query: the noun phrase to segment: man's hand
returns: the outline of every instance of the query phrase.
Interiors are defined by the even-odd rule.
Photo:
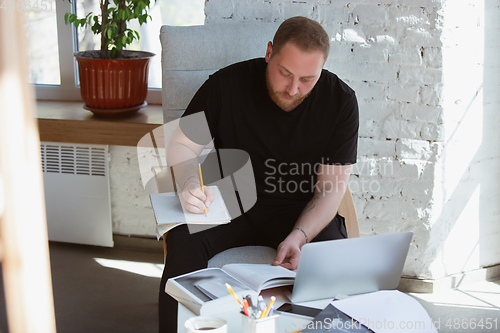
[[[203,193],[200,184],[193,182],[189,182],[185,187],[182,192],[180,196],[181,203],[185,209],[192,213],[203,214],[206,206],[208,212],[208,208],[215,199],[212,189],[206,186],[204,188],[205,193]]]
[[[293,270],[297,269],[298,264],[300,256],[301,246],[305,244],[303,234],[294,229],[287,237],[284,241],[280,243],[277,250],[277,254],[273,263],[271,264],[274,266],[281,266],[288,269]]]

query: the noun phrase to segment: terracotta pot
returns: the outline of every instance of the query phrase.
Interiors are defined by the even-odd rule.
[[[120,59],[98,59],[81,56],[88,51],[75,53],[75,57],[78,63],[79,71],[81,96],[88,109],[131,109],[144,104],[147,95],[149,63],[154,54],[149,52],[135,51],[123,51],[125,56],[131,56],[134,58]]]

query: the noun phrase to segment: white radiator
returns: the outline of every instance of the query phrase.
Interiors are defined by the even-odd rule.
[[[48,233],[49,240],[74,243],[113,247],[108,166],[108,147],[100,145],[73,144],[41,142],[42,167],[46,205]]]

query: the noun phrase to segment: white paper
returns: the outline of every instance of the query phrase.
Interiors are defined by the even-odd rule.
[[[366,294],[354,296],[341,300],[332,301],[331,304],[349,316],[357,320],[377,333],[389,333],[400,332],[407,333],[412,332],[425,333],[438,333],[429,315],[417,300],[407,295],[396,290],[385,290]]]
[[[266,264],[226,264],[222,269],[229,274],[233,276],[254,290],[259,292],[262,289],[266,289],[281,286],[294,284],[293,283],[296,273],[280,266],[274,266]],[[271,282],[267,281],[271,280]]]
[[[212,299],[221,298],[227,296],[229,292],[225,285],[227,281],[221,278],[215,278],[213,279],[208,279],[199,283],[195,284],[195,288],[196,287],[205,294]]]
[[[209,209],[207,215],[190,213],[181,206],[180,199],[173,193],[163,193],[150,195],[152,205],[155,215],[158,224],[184,223],[203,224],[221,224],[230,222],[230,217],[223,199],[219,190],[216,186],[211,186],[215,195],[215,199]]]

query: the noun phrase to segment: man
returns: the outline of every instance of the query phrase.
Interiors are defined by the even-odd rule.
[[[169,232],[167,239],[167,259],[160,287],[159,312],[161,332],[176,332],[177,303],[163,291],[168,278],[206,267],[209,258],[229,248],[250,245],[266,245],[277,249],[277,254],[273,264],[296,270],[301,248],[306,242],[347,238],[343,217],[336,214],[347,184],[352,165],[356,160],[358,121],[358,108],[354,92],[334,74],[322,69],[329,52],[329,36],[317,22],[303,17],[294,17],[283,22],[267,48],[265,58],[254,59],[231,65],[210,76],[193,98],[184,116],[204,111],[216,149],[241,149],[249,154],[255,176],[257,202],[251,209],[228,224],[218,226],[201,232],[190,234],[186,226],[179,226]],[[181,201],[184,207],[194,213],[203,213],[215,199],[209,188],[202,192],[196,163],[186,164],[186,161],[195,161],[209,140],[200,140],[195,130],[184,124],[181,119],[180,126],[173,135],[168,148],[169,165],[184,163],[182,168],[175,170],[176,179],[182,190]]]

